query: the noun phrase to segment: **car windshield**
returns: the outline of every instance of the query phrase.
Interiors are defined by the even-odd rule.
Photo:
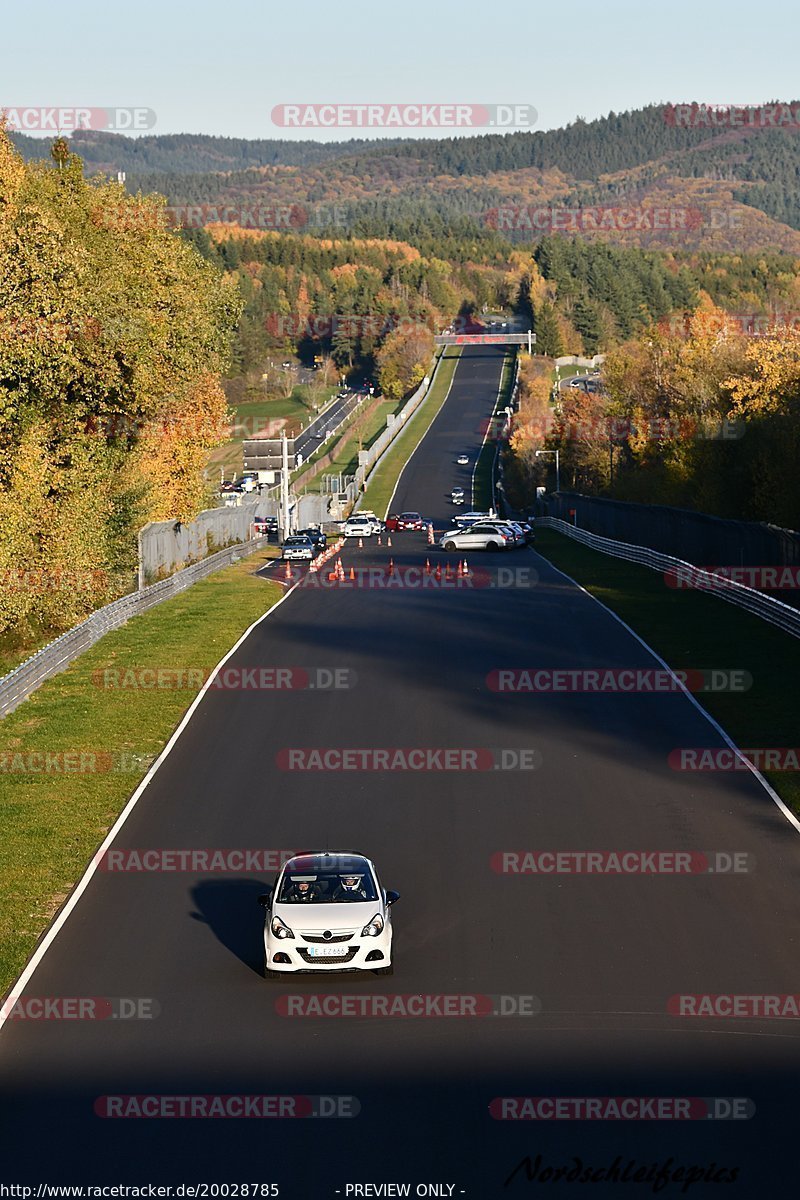
[[[288,537],[286,541],[285,545],[290,546],[307,546],[309,543],[309,539],[305,537]]]
[[[344,873],[337,871],[318,871],[316,872],[288,872],[284,875],[277,903],[346,903],[372,901],[378,899],[371,875],[367,872]]]
[[[409,512],[401,514],[401,519],[406,520],[420,520],[421,518],[419,513],[412,512]]]

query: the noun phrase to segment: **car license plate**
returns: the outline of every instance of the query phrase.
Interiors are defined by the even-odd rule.
[[[308,948],[310,957],[339,957],[346,953],[346,948],[342,945],[322,945],[318,946],[311,946]]]

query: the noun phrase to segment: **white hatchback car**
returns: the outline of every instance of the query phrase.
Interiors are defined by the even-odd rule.
[[[364,516],[354,516],[347,519],[341,527],[344,537],[371,537],[374,531],[374,527],[372,519]]]
[[[258,898],[265,910],[263,975],[269,979],[296,972],[359,970],[385,975],[392,974],[392,932],[390,908],[399,898],[399,893],[382,889],[373,862],[357,852],[304,852],[287,861],[279,872],[274,887]]]

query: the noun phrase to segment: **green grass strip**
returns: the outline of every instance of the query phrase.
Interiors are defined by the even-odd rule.
[[[0,721],[0,995],[19,974],[39,937],[77,880],[153,760],[159,754],[199,690],[202,681],[248,627],[284,594],[283,587],[252,574],[277,550],[266,548],[219,572],[109,633],[61,674],[48,681],[14,712]],[[146,667],[194,673],[194,678],[182,677],[188,686],[131,686]],[[102,686],[104,671],[129,672],[129,686],[112,690]]]
[[[394,441],[380,463],[368,477],[365,501],[365,506],[378,514],[388,514],[388,506],[403,468],[428,430],[441,409],[451,384],[461,352],[458,347],[448,346],[443,351],[434,381],[424,401],[412,417],[407,427]]]
[[[754,681],[746,692],[696,692],[697,699],[742,750],[770,747],[797,747],[796,681],[800,674],[800,641],[714,595],[693,589],[671,588],[660,573],[595,551],[551,529],[538,528],[536,549],[615,612],[675,670],[730,669],[748,671]],[[800,777],[797,772],[762,770],[787,807],[800,815]]]

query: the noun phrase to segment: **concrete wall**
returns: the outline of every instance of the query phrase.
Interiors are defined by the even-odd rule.
[[[252,521],[256,515],[268,515],[268,510],[274,510],[274,504],[264,504],[259,499],[245,496],[237,507],[221,507],[201,512],[194,521],[185,525],[175,521],[150,523],[139,532],[139,587],[143,586],[201,559],[232,542],[246,542],[252,537]]]

